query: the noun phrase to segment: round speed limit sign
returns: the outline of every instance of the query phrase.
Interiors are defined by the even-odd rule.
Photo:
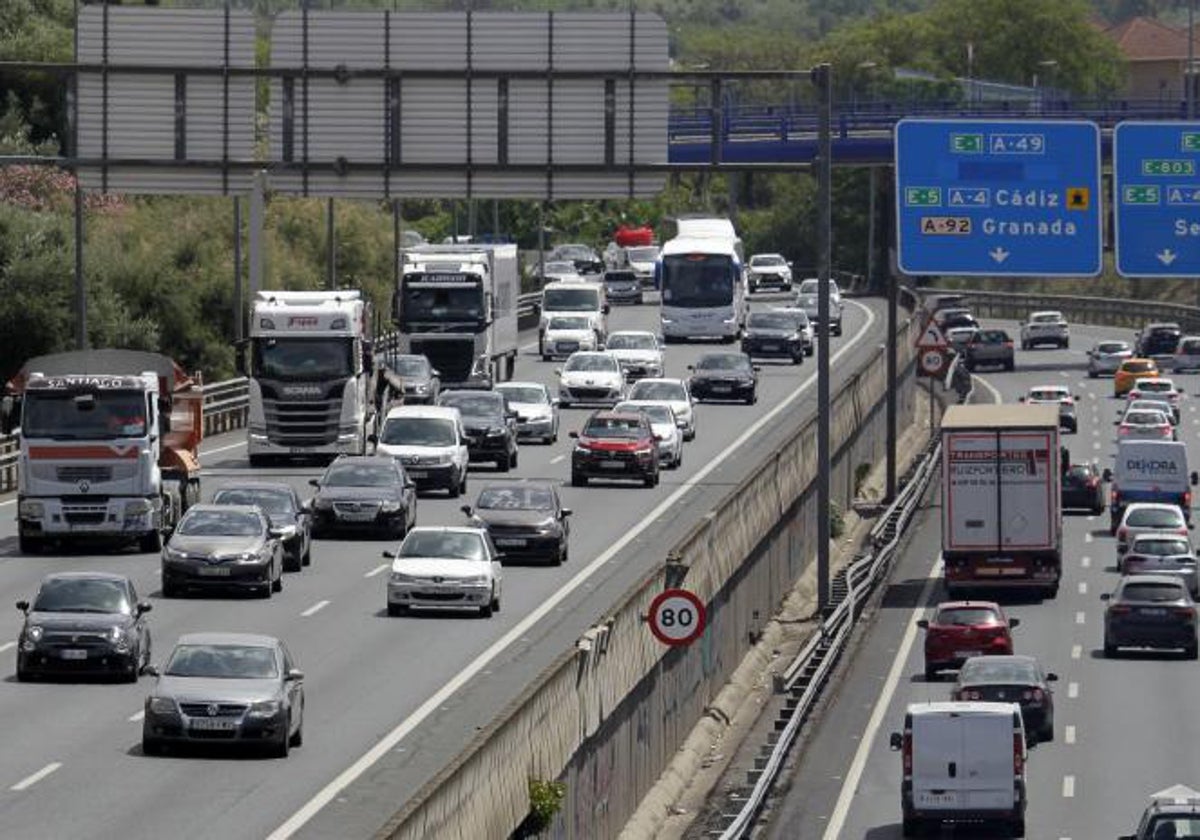
[[[687,645],[701,636],[705,627],[706,617],[705,608],[699,597],[689,591],[680,589],[667,589],[656,596],[651,605],[648,619],[651,631],[658,640],[665,644],[675,646]]]
[[[923,370],[930,375],[936,375],[941,372],[945,362],[945,356],[943,351],[939,349],[929,349],[922,353],[920,362]]]

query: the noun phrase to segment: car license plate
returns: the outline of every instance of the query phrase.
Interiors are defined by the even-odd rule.
[[[207,566],[198,568],[198,575],[208,577],[228,577],[231,573],[231,568],[222,566]]]
[[[763,345],[763,350],[766,352],[776,352],[780,350],[780,344],[769,343]]]
[[[981,656],[983,652],[976,650],[969,650],[965,651],[961,651],[960,654],[963,658],[969,658]]]
[[[524,547],[528,542],[524,539],[512,538],[499,538],[494,540],[494,543],[499,547]]]
[[[352,513],[337,513],[340,520],[351,522],[362,522],[371,521],[376,517],[373,512],[356,512]]]
[[[604,469],[623,469],[625,465],[621,460],[605,460],[600,462],[599,466]]]
[[[83,660],[87,658],[87,650],[83,649],[65,649],[60,651],[61,658],[65,660]]]
[[[410,469],[406,471],[408,476],[413,479],[424,478],[428,478],[428,472],[424,470],[414,470]]]
[[[919,792],[916,797],[918,804],[927,807],[931,806],[936,807],[955,806],[958,802],[958,797],[957,792]]]
[[[713,393],[732,393],[732,386],[730,385],[717,384],[712,386]]]
[[[214,718],[195,718],[190,720],[190,728],[198,730],[217,731],[227,731],[237,729],[237,720]]]
[[[1143,608],[1138,611],[1143,615],[1154,616],[1162,616],[1166,615],[1166,610],[1163,608]]]

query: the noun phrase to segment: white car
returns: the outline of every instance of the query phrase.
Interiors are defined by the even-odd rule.
[[[796,306],[805,310],[810,320],[816,322],[819,316],[819,278],[806,278],[801,282],[796,294]],[[840,291],[836,282],[831,278],[829,282],[829,293],[830,335],[842,335],[843,305]]]
[[[1152,410],[1135,410],[1131,409],[1126,411],[1122,419],[1115,424],[1118,428],[1118,441],[1148,440],[1167,441],[1176,441],[1176,433],[1169,416],[1160,411]]]
[[[951,327],[945,331],[945,339],[952,349],[961,354],[964,352],[967,345],[978,330],[978,327],[968,326],[962,326],[960,327]]]
[[[664,372],[664,356],[661,344],[657,336],[651,331],[615,331],[609,335],[605,349],[618,359],[625,373],[626,379],[631,382],[644,377],[661,377]]]
[[[1053,384],[1033,386],[1029,389],[1028,393],[1020,398],[1020,402],[1031,405],[1046,404],[1058,405],[1060,418],[1060,427],[1073,433],[1077,432],[1076,397],[1071,394],[1069,388],[1064,385]]]
[[[636,273],[643,288],[652,287],[654,283],[655,266],[659,258],[660,250],[657,246],[637,246],[625,248],[625,257],[628,267]]]
[[[390,455],[401,462],[407,475],[420,489],[447,489],[450,498],[456,498],[467,489],[468,459],[467,439],[459,409],[452,407],[416,405],[401,405],[388,410],[376,440],[376,453]]]
[[[447,527],[420,526],[412,528],[395,552],[385,551],[382,556],[393,560],[387,584],[387,608],[389,616],[403,615],[411,609],[472,610],[487,618],[500,610],[503,580],[501,558],[486,530],[478,527]]]
[[[1180,338],[1172,364],[1173,372],[1182,373],[1188,371],[1200,371],[1200,336],[1191,335]]]
[[[546,261],[542,269],[543,275],[547,282],[556,281],[585,282],[585,278],[578,272],[574,263],[570,261]]]
[[[600,349],[598,338],[593,319],[587,315],[557,315],[550,318],[545,329],[542,347],[542,360],[548,361],[556,357],[565,357],[579,350],[594,351]]]
[[[496,384],[493,389],[506,397],[509,407],[517,413],[517,434],[519,440],[538,439],[547,444],[552,444],[557,441],[559,424],[558,403],[545,385],[535,382],[510,381]]]
[[[1154,399],[1168,402],[1172,409],[1173,418],[1177,423],[1180,418],[1180,405],[1183,393],[1172,380],[1164,377],[1147,377],[1138,379],[1131,390],[1127,394],[1127,400],[1140,399]]]
[[[619,360],[612,353],[581,351],[571,355],[562,368],[555,370],[559,377],[559,404],[564,408],[576,403],[597,403],[611,406],[624,399],[625,381]]]
[[[625,401],[614,407],[615,411],[641,413],[645,415],[658,442],[659,460],[663,467],[673,469],[681,466],[683,451],[683,434],[679,428],[673,411],[667,403],[648,401]]]
[[[775,253],[753,254],[749,260],[747,273],[748,291],[752,293],[767,290],[786,292],[791,290],[793,277],[791,265],[782,255]]]
[[[1178,419],[1175,418],[1172,406],[1164,400],[1145,398],[1129,400],[1120,414],[1123,415],[1125,412],[1134,410],[1151,411],[1158,411],[1167,416],[1168,420],[1171,420],[1173,425],[1178,425]]]
[[[1129,504],[1123,512],[1121,520],[1115,532],[1118,560],[1125,554],[1134,536],[1145,533],[1158,532],[1168,533],[1189,538],[1189,527],[1179,506],[1174,504],[1146,502],[1135,502]]]
[[[660,402],[668,404],[675,414],[678,428],[682,429],[684,441],[689,441],[695,438],[697,425],[693,399],[687,384],[684,380],[673,378],[646,378],[633,383],[626,399],[632,401],[641,401]]]
[[[1028,350],[1040,344],[1052,344],[1060,348],[1069,348],[1069,325],[1060,311],[1041,311],[1031,313],[1027,322],[1021,325],[1020,333],[1021,349]]]

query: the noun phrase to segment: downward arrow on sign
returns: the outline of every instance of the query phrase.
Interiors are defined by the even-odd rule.
[[[999,264],[1004,262],[1010,254],[1001,247],[998,247],[989,252],[989,253],[993,260]]]
[[[1173,253],[1170,249],[1165,249],[1156,255],[1160,262],[1167,266],[1171,265],[1175,260],[1177,255]]]

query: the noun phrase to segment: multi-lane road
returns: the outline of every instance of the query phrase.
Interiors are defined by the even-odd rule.
[[[507,567],[503,611],[490,620],[453,616],[388,618],[385,610],[386,542],[369,539],[317,541],[311,568],[285,576],[283,591],[268,601],[219,596],[164,600],[159,593],[159,557],[130,550],[113,554],[71,553],[23,557],[16,552],[14,500],[0,498],[0,603],[31,597],[44,573],[74,569],[101,569],[127,574],[150,602],[156,662],[182,633],[206,629],[263,632],[285,639],[306,675],[305,745],[283,761],[218,753],[144,757],[140,749],[140,715],[150,678],[133,685],[56,682],[17,683],[11,671],[20,615],[13,607],[0,629],[0,719],[6,720],[4,749],[0,753],[0,822],[5,836],[158,838],[367,837],[469,742],[472,737],[658,561],[683,531],[707,511],[770,448],[815,409],[815,365],[763,364],[757,406],[699,405],[697,440],[686,445],[683,469],[665,472],[660,487],[569,486],[570,439],[564,433],[579,426],[587,410],[565,410],[558,445],[522,447],[519,469],[508,476],[558,480],[566,506],[573,507],[571,561],[560,568]],[[250,471],[240,433],[213,438],[204,443],[204,495],[250,476],[288,481],[306,493],[319,465]],[[875,350],[883,333],[883,307],[876,301],[853,301],[846,305],[844,337],[831,339],[835,380]],[[458,505],[473,498],[493,472],[486,466],[472,472],[469,499],[451,501],[437,494],[419,499],[418,524],[462,523]],[[540,362],[527,334],[516,377],[553,383],[555,364]],[[654,328],[655,307],[614,308],[609,328]],[[701,345],[670,345],[666,375],[686,376],[686,366],[709,348]]]
[[[1171,654],[1129,654],[1115,661],[1102,657],[1103,602],[1099,598],[1116,583],[1114,539],[1108,533],[1108,517],[1069,512],[1064,516],[1064,580],[1057,600],[1002,600],[1022,624],[1014,632],[1015,652],[1037,656],[1047,670],[1057,673],[1055,740],[1030,750],[1027,836],[1039,840],[1095,840],[1133,832],[1150,793],[1177,783],[1195,784],[1200,777],[1200,756],[1190,739],[1198,730],[1194,699],[1200,695],[1200,668]],[[774,807],[768,837],[879,840],[900,838],[900,757],[889,749],[888,735],[903,728],[904,707],[913,702],[949,699],[952,678],[929,684],[923,678],[922,632],[914,625],[927,606],[945,599],[939,571],[940,526],[936,487],[918,518],[877,612],[791,776],[790,789]],[[1087,460],[1111,467],[1119,402],[1112,395],[1112,379],[1087,379],[1084,353],[1097,337],[1132,338],[1126,330],[1075,327],[1070,350],[1017,351],[1015,373],[980,373],[980,399],[998,398],[1011,403],[1033,385],[1067,383],[1080,398],[1078,434],[1062,436],[1073,461]],[[1194,375],[1175,377],[1187,391],[1179,430],[1193,457],[1200,457],[1200,380]],[[980,837],[978,827],[966,826],[943,836]],[[1004,324],[1015,336],[1015,324]]]

